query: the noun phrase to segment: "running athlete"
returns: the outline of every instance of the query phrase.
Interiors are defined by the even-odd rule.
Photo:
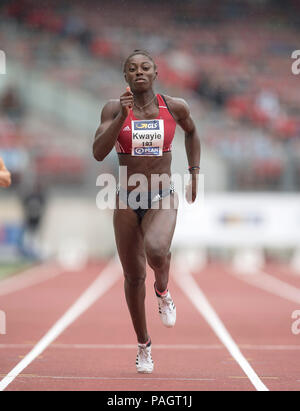
[[[102,161],[115,146],[119,159],[119,166],[127,166],[127,176],[120,179],[116,197],[116,207],[113,218],[116,243],[125,278],[124,284],[126,300],[137,337],[138,349],[136,363],[137,373],[151,373],[154,367],[151,355],[151,340],[147,329],[145,311],[145,294],[146,260],[154,272],[155,278],[154,289],[157,297],[160,317],[165,327],[174,327],[176,320],[176,309],[168,288],[170,262],[171,256],[170,248],[176,223],[177,213],[177,197],[171,182],[171,153],[176,124],[179,124],[185,133],[185,146],[191,177],[187,192],[192,202],[196,199],[200,157],[200,141],[187,104],[183,99],[153,93],[153,84],[158,74],[156,65],[152,57],[146,51],[136,50],[126,59],[124,66],[124,76],[128,86],[126,92],[117,100],[110,100],[103,108],[101,115],[101,123],[96,132],[93,148],[95,160]],[[152,176],[166,176],[155,191],[151,186]],[[133,181],[136,174],[145,176],[138,183]]]
[[[4,162],[0,156],[0,187],[9,187],[11,184],[11,175],[10,173],[5,166]]]

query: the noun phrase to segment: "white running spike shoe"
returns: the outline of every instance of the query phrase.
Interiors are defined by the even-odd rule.
[[[153,372],[154,366],[154,365],[151,354],[151,341],[147,344],[138,344],[138,351],[136,360],[136,364],[137,372],[140,373],[147,373],[149,374]]]
[[[155,286],[154,286],[159,308],[159,314],[162,321],[165,326],[169,328],[174,327],[174,326],[176,322],[176,308],[170,293],[171,292],[167,291],[166,295],[162,296],[157,293]]]

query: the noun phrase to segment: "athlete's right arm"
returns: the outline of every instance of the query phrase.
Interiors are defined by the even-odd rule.
[[[116,100],[113,100],[107,103],[104,107],[101,114],[101,123],[97,130],[95,135],[95,139],[93,145],[93,152],[94,158],[98,161],[103,161],[113,148],[115,144],[123,124],[127,117],[129,113],[129,109],[133,106],[133,95],[129,88],[127,88],[127,91],[120,97],[120,101]]]
[[[9,187],[11,184],[11,176],[10,172],[6,169],[5,165],[2,159],[0,157],[0,186],[3,187]]]

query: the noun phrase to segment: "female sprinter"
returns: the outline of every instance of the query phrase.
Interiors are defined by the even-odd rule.
[[[196,199],[196,180],[199,173],[200,151],[200,141],[188,107],[184,100],[154,93],[153,84],[157,76],[157,67],[151,56],[146,51],[136,50],[126,59],[123,70],[126,82],[130,85],[119,100],[110,100],[104,107],[101,114],[101,123],[96,132],[93,148],[95,160],[102,161],[115,146],[119,159],[119,166],[128,166],[126,179],[120,178],[117,194],[116,208],[114,212],[114,228],[117,247],[125,278],[125,294],[133,325],[137,336],[138,348],[136,366],[138,373],[151,373],[154,367],[151,355],[151,341],[147,329],[145,311],[145,292],[146,260],[154,272],[155,276],[154,288],[158,300],[159,312],[163,324],[168,327],[174,327],[176,319],[176,309],[168,289],[169,272],[171,255],[170,248],[176,222],[177,212],[176,198],[171,181],[171,150],[176,124],[179,124],[185,133],[185,145],[191,179],[187,192],[192,202]],[[168,176],[156,191],[151,188],[151,178],[155,176]],[[145,180],[131,186],[130,177],[137,174],[143,175]],[[135,204],[130,196],[138,191]],[[163,206],[168,200],[168,207]]]
[[[6,169],[4,162],[0,156],[0,187],[9,187],[11,184],[11,176],[10,172]]]

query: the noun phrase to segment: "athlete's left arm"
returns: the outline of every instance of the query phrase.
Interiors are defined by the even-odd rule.
[[[177,122],[184,131],[185,133],[185,145],[188,162],[188,167],[200,167],[201,145],[199,136],[197,131],[196,126],[191,116],[189,107],[185,100],[177,98],[173,98],[170,106],[172,106],[172,112]],[[199,173],[199,168],[190,171],[191,175],[192,175],[191,182],[189,189],[191,190],[192,202],[194,202],[196,198],[197,188],[197,176]]]
[[[200,139],[197,131],[196,126],[191,116],[190,110],[188,105],[185,100],[179,98],[169,97],[168,101],[168,105],[171,111],[174,118],[183,130],[185,134],[185,146],[188,163],[189,167],[195,166],[199,167],[200,160],[201,154],[201,148]]]
[[[185,101],[181,99],[181,104],[179,108],[179,117],[177,121],[185,133],[185,145],[188,161],[189,167],[195,166],[199,167],[200,163],[201,151],[201,145],[199,136],[197,131],[196,126],[191,116],[189,107]],[[195,170],[199,173],[199,171]]]

